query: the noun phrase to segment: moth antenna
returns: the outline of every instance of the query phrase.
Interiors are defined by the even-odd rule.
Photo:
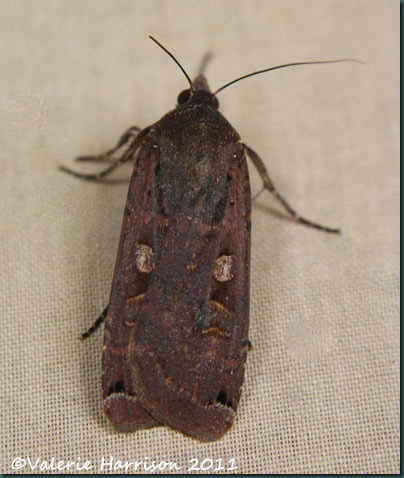
[[[343,59],[330,60],[318,61],[294,62],[280,65],[257,71],[240,77],[226,84],[215,91],[212,95],[216,95],[223,90],[233,84],[249,77],[268,72],[274,70],[288,67],[293,66],[305,65],[314,64],[322,64],[344,62],[354,62],[364,64],[363,61],[351,58],[347,58]]]
[[[172,58],[179,67],[185,76],[190,85],[190,88],[193,92],[194,90],[193,85],[191,80],[189,76],[186,72],[185,70],[179,62],[172,53],[163,46],[160,42],[156,40],[153,36],[149,35],[149,38],[152,40],[162,49]]]

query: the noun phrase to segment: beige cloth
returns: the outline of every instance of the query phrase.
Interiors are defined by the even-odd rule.
[[[248,1],[67,0],[5,1],[0,2],[0,69],[1,345],[1,473],[32,473],[27,460],[43,462],[91,461],[90,473],[108,472],[99,462],[111,460],[177,463],[182,474],[194,463],[212,473],[221,459],[228,472],[231,458],[240,473],[398,473],[399,461],[399,2],[370,0]],[[75,155],[102,151],[110,147],[129,125],[149,126],[175,105],[177,94],[188,85],[177,67],[146,35],[153,34],[175,54],[192,76],[206,51],[216,53],[206,72],[213,88],[251,71],[290,61],[358,57],[366,62],[292,68],[249,79],[220,93],[221,110],[247,143],[261,155],[279,189],[301,214],[330,226],[342,226],[343,234],[337,237],[292,223],[266,192],[253,205],[250,339],[254,345],[249,355],[243,394],[234,428],[220,441],[205,445],[164,428],[129,434],[113,433],[102,414],[100,395],[102,330],[83,344],[77,339],[107,303],[130,171],[129,165],[118,171],[109,184],[90,184],[65,175],[56,168],[61,164],[72,166]],[[252,191],[259,192],[261,181],[251,167]],[[94,165],[76,165],[79,170],[95,170]]]

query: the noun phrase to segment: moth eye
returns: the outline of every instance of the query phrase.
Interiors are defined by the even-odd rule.
[[[234,259],[232,255],[222,255],[216,259],[213,269],[213,275],[218,282],[226,282],[231,280],[234,276]]]
[[[213,96],[212,99],[213,107],[217,109],[219,108],[219,102],[217,98],[215,97],[217,96]]]
[[[189,89],[182,91],[179,95],[177,99],[178,105],[181,105],[188,101],[191,95],[191,90]]]
[[[135,256],[136,266],[139,271],[145,273],[150,273],[154,269],[155,265],[155,255],[151,247],[150,247],[145,244],[136,244]]]

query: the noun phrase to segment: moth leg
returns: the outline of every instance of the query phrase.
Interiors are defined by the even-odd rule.
[[[95,332],[105,319],[107,314],[108,306],[102,311],[100,315],[90,327],[89,329],[80,336],[80,339],[83,340],[87,338]]]
[[[213,56],[213,53],[211,52],[207,52],[202,59],[201,63],[197,71],[199,75],[200,74],[204,74],[207,66],[210,62]]]
[[[65,172],[73,176],[83,179],[88,180],[97,181],[103,178],[112,172],[124,163],[130,160],[132,155],[128,155],[125,153],[122,157],[118,159],[114,162],[107,168],[99,173],[95,174],[87,174],[79,173],[66,167],[62,166],[59,167],[60,170]]]
[[[253,162],[259,173],[264,183],[263,189],[266,189],[271,192],[293,219],[296,221],[311,227],[330,233],[340,233],[340,229],[327,227],[309,220],[299,215],[288,203],[277,190],[269,176],[266,168],[263,162],[256,152],[246,145],[247,144],[241,143],[246,153]],[[258,195],[263,191],[261,190]]]
[[[245,339],[247,340],[244,340],[242,344],[244,349],[245,347],[248,351],[252,349],[253,347],[252,343],[249,339]]]
[[[109,167],[100,172],[96,174],[87,174],[79,173],[64,166],[60,166],[59,169],[69,174],[82,179],[88,180],[97,181],[107,176],[121,165],[131,160],[147,135],[151,127],[147,127],[139,132],[132,140],[132,141],[126,150],[121,157],[117,158]],[[131,130],[128,130],[121,139],[123,138],[127,141],[130,137],[124,136]],[[123,146],[121,144],[119,147]],[[112,148],[114,149],[118,147]]]
[[[107,161],[111,161],[110,155],[111,156],[123,146],[131,139],[136,137],[141,130],[142,129],[134,125],[122,134],[117,143],[114,147],[107,151],[103,153],[97,155],[85,156],[80,156],[75,158],[76,161],[84,162],[85,161],[92,162]]]

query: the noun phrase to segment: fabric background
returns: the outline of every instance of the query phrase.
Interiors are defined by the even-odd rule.
[[[235,459],[238,473],[397,473],[399,469],[399,2],[366,0],[248,1],[68,0],[0,1],[0,53],[1,359],[1,473],[31,473],[27,461],[19,470],[10,468],[16,458],[46,461],[92,461],[91,473],[109,472],[100,468],[101,458],[125,461],[176,462],[185,474],[194,457],[200,462]],[[92,171],[97,167],[72,163],[75,155],[105,151],[130,125],[148,126],[172,108],[187,83],[175,64],[147,38],[151,33],[176,55],[192,77],[207,50],[216,53],[206,72],[213,89],[243,74],[289,61],[354,57],[367,62],[293,68],[251,78],[232,87],[220,94],[221,110],[247,143],[261,155],[280,191],[301,214],[322,223],[343,228],[342,236],[326,234],[291,222],[267,192],[254,202],[253,217],[250,335],[253,346],[248,358],[244,388],[235,426],[222,440],[205,445],[164,428],[124,435],[113,432],[102,415],[100,393],[102,330],[84,343],[77,339],[107,304],[131,166],[122,167],[107,184],[88,184],[57,171],[60,164]],[[251,167],[253,193],[259,192],[261,180]]]

